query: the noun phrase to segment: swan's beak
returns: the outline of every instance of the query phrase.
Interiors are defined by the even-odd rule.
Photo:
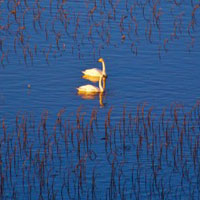
[[[97,62],[102,62],[104,60],[101,58],[97,60],[99,61]]]

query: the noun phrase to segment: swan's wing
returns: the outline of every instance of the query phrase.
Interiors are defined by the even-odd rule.
[[[84,71],[81,72],[84,74],[90,76],[101,76],[102,75],[102,71],[96,68],[91,68],[93,69],[88,69]]]

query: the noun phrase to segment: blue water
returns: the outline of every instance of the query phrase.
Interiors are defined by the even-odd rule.
[[[6,28],[0,30],[2,45],[0,52],[0,58],[4,54],[0,69],[0,119],[6,119],[8,127],[12,130],[17,113],[32,113],[37,123],[41,118],[41,113],[47,110],[49,114],[49,127],[53,127],[59,109],[66,109],[67,114],[75,113],[80,106],[87,116],[90,116],[92,109],[96,107],[99,111],[99,120],[102,128],[108,109],[113,108],[112,116],[114,120],[120,120],[123,106],[135,113],[138,105],[146,103],[150,107],[154,107],[155,112],[158,116],[164,108],[169,107],[174,102],[182,104],[188,111],[200,98],[199,76],[200,56],[200,9],[196,8],[194,28],[191,23],[194,6],[200,3],[196,1],[181,1],[181,5],[177,5],[172,1],[112,1],[99,1],[93,15],[89,15],[94,6],[94,2],[86,1],[63,1],[63,6],[60,1],[53,2],[50,9],[50,1],[38,2],[27,2],[30,10],[26,9],[24,2],[20,2],[16,10],[17,21],[11,12],[14,7],[14,2],[10,1],[1,3],[0,25]],[[94,99],[84,99],[76,93],[76,87],[90,83],[89,81],[82,79],[82,70],[95,67],[101,68],[101,64],[97,62],[99,57],[104,57],[108,77],[106,81],[106,91],[102,98],[103,106],[100,102],[98,94]],[[33,13],[40,13],[40,20],[36,20],[34,29],[34,18]],[[63,21],[62,8],[66,16],[66,29]],[[153,12],[154,8],[157,16],[161,13],[157,22]],[[20,33],[23,34],[24,42],[20,42]],[[97,153],[102,145],[96,148]],[[23,12],[27,13],[23,20]],[[11,26],[6,29],[7,23]],[[27,52],[24,58],[23,51]],[[126,36],[124,41],[122,35]],[[16,44],[16,52],[14,47]]]
[[[125,103],[134,107],[139,103],[144,102],[157,107],[163,107],[175,101],[181,102],[187,106],[194,104],[199,98],[198,78],[199,70],[198,66],[199,64],[199,29],[197,25],[192,33],[194,36],[194,47],[190,47],[191,39],[187,30],[188,25],[191,19],[192,8],[190,3],[181,3],[181,9],[176,6],[170,15],[170,10],[174,7],[173,3],[165,3],[163,2],[157,5],[162,11],[160,22],[160,40],[159,37],[159,32],[155,24],[152,20],[152,44],[145,37],[145,27],[147,24],[142,15],[142,9],[138,6],[134,13],[138,23],[138,34],[136,35],[134,31],[134,26],[130,18],[130,14],[131,3],[128,10],[125,9],[125,3],[121,2],[118,6],[116,20],[106,21],[107,12],[112,9],[106,3],[106,10],[102,6],[98,8],[90,22],[86,20],[87,10],[83,3],[75,3],[69,2],[64,5],[70,17],[69,21],[69,36],[64,32],[63,27],[59,20],[55,20],[56,13],[57,9],[54,5],[51,17],[48,12],[48,4],[41,3],[44,9],[41,21],[43,28],[39,32],[35,32],[31,23],[33,19],[31,13],[25,17],[25,22],[28,27],[23,32],[25,39],[30,40],[27,44],[33,52],[33,61],[27,54],[26,63],[25,65],[21,44],[17,48],[17,53],[14,52],[13,45],[15,28],[12,30],[14,33],[10,34],[6,31],[2,31],[4,34],[3,50],[9,50],[8,55],[8,63],[4,60],[4,65],[1,69],[0,77],[1,81],[0,89],[1,95],[1,114],[10,113],[15,113],[20,110],[34,110],[34,112],[39,113],[44,109],[56,111],[65,106],[72,111],[82,104],[88,107],[98,106],[98,98],[94,100],[84,100],[76,95],[76,87],[81,85],[88,84],[88,81],[81,79],[81,71],[88,68],[96,67],[101,68],[101,65],[97,61],[99,57],[103,57],[106,64],[106,69],[109,76],[106,83],[106,93],[104,101],[106,107],[117,105],[119,107]],[[49,20],[48,24],[54,21],[56,31],[61,33],[60,50],[56,49],[55,35],[49,27],[48,34],[50,39],[46,40],[44,28],[45,22]],[[182,16],[181,33],[177,32],[177,39],[169,39],[173,29],[173,24],[180,15]],[[109,45],[102,41],[96,32],[98,30],[103,31],[106,29],[111,38]],[[124,21],[124,33],[126,36],[125,42],[121,41],[121,37],[119,29],[120,16],[128,16]],[[73,41],[73,29],[78,15],[80,19],[80,26],[78,29],[77,39]],[[47,50],[50,44],[55,52],[50,52],[48,58],[48,64],[45,60],[42,52],[45,47]],[[93,47],[91,47],[90,39],[87,39],[89,26],[93,26],[94,31],[91,34],[94,41]],[[133,29],[129,34],[133,36],[132,42],[127,36],[128,28],[128,24],[131,24]],[[133,54],[130,47],[133,41],[137,47],[137,55]],[[146,9],[150,19],[152,19],[151,12],[151,5],[147,5]],[[164,51],[163,42],[166,37],[170,41],[166,44],[167,52]],[[96,23],[103,23],[104,29],[94,27]],[[15,20],[11,18],[13,22],[12,28],[17,24]],[[198,25],[199,16],[197,10],[196,20]],[[35,56],[34,49],[37,44],[37,53]],[[98,48],[103,46],[99,54]],[[105,38],[107,33],[102,33]],[[6,15],[6,7],[3,13]],[[81,37],[85,38],[81,43]],[[74,48],[74,54],[70,48]],[[28,85],[29,83],[31,87],[29,90]],[[160,55],[158,49],[161,48]],[[34,34],[29,34],[33,31]],[[3,22],[7,20],[0,20]]]

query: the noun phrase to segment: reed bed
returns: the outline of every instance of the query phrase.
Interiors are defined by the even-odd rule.
[[[48,64],[52,58],[56,58],[71,53],[80,59],[82,59],[86,56],[94,57],[95,61],[101,55],[101,51],[108,46],[119,47],[125,43],[130,49],[133,55],[137,55],[141,45],[145,42],[155,51],[158,53],[159,57],[170,49],[173,45],[175,41],[184,38],[184,45],[187,50],[191,51],[195,44],[199,36],[199,2],[192,0],[186,2],[182,1],[140,0],[135,1],[129,0],[122,1],[118,0],[84,1],[79,2],[69,1],[41,1],[37,0],[29,2],[26,0],[11,0],[0,2],[1,11],[0,14],[0,31],[1,35],[0,42],[0,62],[2,66],[10,63],[14,58],[28,65],[33,64],[37,57],[44,58]]]
[[[122,110],[121,115],[112,120],[112,113],[115,108],[110,108],[104,119],[99,117],[98,110],[94,109],[91,113],[87,113],[91,117],[86,117],[86,112],[82,109],[78,109],[74,115],[69,114],[63,109],[59,111],[54,122],[50,120],[48,111],[43,112],[38,122],[33,115],[28,113],[21,113],[17,115],[14,124],[8,124],[5,118],[0,120],[0,195],[1,199],[186,199],[199,199],[200,168],[199,157],[200,119],[200,103],[196,103],[187,113],[182,105],[174,104],[169,108],[165,109],[159,116],[155,113],[153,108],[149,108],[145,105],[138,105],[136,113],[128,111],[125,107]]]

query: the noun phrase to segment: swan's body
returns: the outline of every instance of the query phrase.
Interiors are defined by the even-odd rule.
[[[86,79],[94,83],[98,82],[100,77],[94,76],[83,75],[82,78],[85,79]]]
[[[105,67],[105,63],[103,59],[104,58],[101,58],[97,61],[102,63],[102,70],[96,68],[88,69],[84,71],[82,71],[83,74],[87,76],[96,77],[101,77],[102,75],[106,77],[107,76],[106,73]]]
[[[93,94],[97,93],[104,92],[104,88],[102,86],[102,82],[101,84],[103,76],[101,76],[99,80],[99,88],[95,86],[91,85],[87,84],[89,85],[84,85],[77,88],[79,94],[80,93],[95,93]]]

